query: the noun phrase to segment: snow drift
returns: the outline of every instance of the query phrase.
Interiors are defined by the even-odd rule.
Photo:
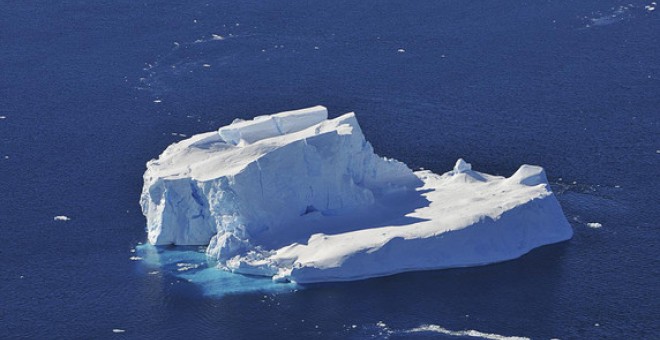
[[[269,276],[275,280],[294,281],[299,283],[352,280],[416,270],[479,265],[516,258],[536,247],[569,239],[573,233],[548,185],[543,168],[525,165],[509,178],[489,175],[471,170],[471,165],[459,158],[453,171],[440,175],[425,171],[414,172],[401,162],[377,156],[365,138],[352,112],[330,120],[325,107],[317,107],[257,117],[248,121],[239,120],[216,131],[200,134],[169,146],[158,158],[147,163],[141,200],[142,211],[146,217],[149,242],[155,245],[208,245],[207,255],[217,261],[220,268],[240,273]]]

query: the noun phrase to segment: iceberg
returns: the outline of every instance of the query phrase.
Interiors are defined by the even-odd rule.
[[[413,171],[402,162],[378,156],[364,136],[353,112],[329,120],[326,107],[316,107],[256,117],[251,120],[238,120],[215,131],[199,134],[171,145],[158,158],[148,162],[140,203],[147,222],[148,242],[154,245],[205,245],[207,257],[217,262],[219,268],[237,273],[272,277],[273,281],[304,283],[357,280],[409,271],[483,265],[517,258],[537,247],[570,239],[573,232],[549,186],[543,168],[525,164],[508,178],[474,171],[469,163],[459,158],[453,170],[441,175],[426,171]]]

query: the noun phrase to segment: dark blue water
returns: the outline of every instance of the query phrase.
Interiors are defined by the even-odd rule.
[[[0,337],[67,338],[151,337],[156,338],[336,338],[448,336],[440,333],[409,331],[422,325],[535,338],[657,338],[660,331],[660,208],[660,11],[645,10],[650,1],[513,1],[424,0],[420,1],[180,1],[5,1],[0,8]],[[156,270],[145,261],[131,261],[132,249],[145,240],[144,221],[138,205],[145,162],[182,136],[216,129],[232,119],[320,104],[328,106],[334,116],[354,109],[377,152],[438,173],[448,171],[458,157],[465,157],[477,170],[509,176],[521,163],[542,164],[576,233],[572,241],[538,249],[520,259],[487,267],[411,273],[357,282],[271,289],[267,283],[244,277],[219,284],[188,282],[172,261]],[[180,253],[202,264],[194,249]],[[165,249],[156,258],[176,255],[179,250]],[[52,220],[56,214],[72,217],[67,223]],[[602,223],[602,229],[588,228],[590,222]],[[212,41],[212,34],[226,38]],[[189,273],[203,273],[203,266]]]

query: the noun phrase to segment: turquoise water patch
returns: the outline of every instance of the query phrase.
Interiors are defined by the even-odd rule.
[[[205,253],[205,247],[197,247],[193,246],[161,247],[145,244],[135,246],[136,252],[135,260],[140,260],[141,264],[146,267],[148,274],[159,272],[164,275],[169,275],[189,282],[199,286],[204,295],[217,297],[229,294],[236,294],[254,292],[266,292],[270,293],[294,291],[300,287],[293,283],[275,283],[268,277],[248,276],[229,272],[216,267],[217,263],[209,259]]]

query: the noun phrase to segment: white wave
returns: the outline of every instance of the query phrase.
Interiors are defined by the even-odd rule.
[[[58,215],[53,218],[54,221],[70,221],[71,219],[70,217],[62,215]]]
[[[602,224],[597,222],[589,222],[591,223],[586,223],[586,225],[590,228],[596,229],[601,228],[602,228]]]
[[[438,325],[431,324],[427,325],[423,325],[406,331],[406,333],[431,332],[452,336],[463,337],[472,337],[485,339],[500,340],[528,340],[531,338],[516,336],[507,336],[496,334],[490,333],[486,333],[475,330],[469,330],[455,331],[449,330]]]

